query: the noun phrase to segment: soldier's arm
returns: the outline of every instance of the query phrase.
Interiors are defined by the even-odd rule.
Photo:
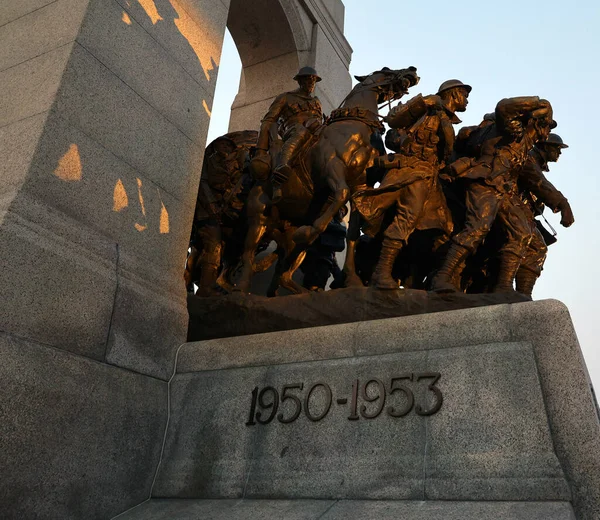
[[[532,191],[535,195],[551,209],[554,213],[561,212],[561,224],[566,227],[568,227],[574,223],[574,216],[570,205],[566,197],[542,174],[542,181],[538,186],[537,191]]]
[[[541,99],[537,96],[519,96],[521,97],[505,98],[498,102],[495,110],[496,120],[503,123],[512,119],[523,117],[528,115],[532,115],[536,112],[550,109],[551,107],[550,103],[545,99]]]
[[[524,166],[520,174],[521,180],[526,188],[534,194],[538,200],[550,208],[554,213],[561,212],[561,224],[567,228],[574,223],[574,217],[569,202],[562,192],[555,187],[547,178],[544,174],[541,168],[534,163],[533,159],[529,159]]]
[[[269,147],[269,132],[272,125],[276,123],[285,105],[285,93],[276,97],[272,103],[267,113],[262,120],[257,143],[257,149],[267,151]]]
[[[322,106],[320,101],[318,97],[314,96],[314,103],[318,112],[318,116],[306,122],[308,123],[307,127],[312,133],[316,132],[319,127],[323,125],[324,121]]]
[[[443,156],[442,160],[447,164],[451,162],[454,149],[455,141],[455,135],[453,126],[449,118],[444,114],[440,118],[440,122],[439,133],[441,138],[444,145]]]

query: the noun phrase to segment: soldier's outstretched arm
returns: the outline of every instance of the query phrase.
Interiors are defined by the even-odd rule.
[[[525,187],[535,195],[538,200],[547,206],[555,213],[561,212],[561,225],[568,227],[574,223],[574,216],[570,205],[566,197],[549,181],[540,168],[534,168],[531,162],[530,158],[520,173],[520,177]]]
[[[551,208],[554,213],[561,212],[561,225],[568,227],[574,223],[574,216],[570,205],[566,197],[547,179],[543,173],[541,175],[542,179],[537,188],[537,191],[532,191],[541,201]]]
[[[267,151],[269,147],[269,131],[272,125],[277,122],[285,105],[285,94],[281,94],[275,98],[266,114],[261,121],[261,125],[257,142],[257,148],[260,150]]]

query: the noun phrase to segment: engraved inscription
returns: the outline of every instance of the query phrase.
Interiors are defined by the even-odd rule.
[[[385,411],[385,415],[394,418],[404,417],[412,411],[421,416],[429,416],[439,412],[443,403],[443,394],[436,385],[442,375],[437,372],[423,372],[421,373],[404,373],[390,379],[387,383],[377,378],[373,378],[363,382],[357,379],[352,383],[348,420],[353,421],[363,418],[368,420],[377,418]],[[339,405],[348,405],[348,397],[334,398],[332,389],[326,382],[320,381],[310,385],[298,383],[284,385],[280,392],[270,385],[263,388],[255,387],[252,392],[249,416],[246,425],[251,426],[258,424],[266,425],[276,419],[283,424],[295,422],[303,412],[307,419],[313,422],[321,421],[328,415],[334,401]],[[413,390],[406,384],[409,382],[427,384],[427,392],[432,393],[433,399],[428,399],[426,404],[416,402]]]

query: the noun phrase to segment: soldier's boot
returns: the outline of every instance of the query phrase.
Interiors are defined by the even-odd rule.
[[[438,292],[456,292],[458,291],[457,287],[453,284],[453,279],[458,269],[469,253],[468,249],[458,244],[453,243],[450,248],[446,256],[443,264],[433,279],[431,290]]]
[[[272,182],[272,194],[271,201],[274,205],[282,199],[282,191],[281,187],[286,183],[292,172],[291,164],[295,157],[306,141],[310,139],[310,130],[303,128],[292,134],[283,144],[280,157],[279,164],[274,170],[271,180]]]
[[[278,203],[282,198],[282,186],[288,179],[292,172],[291,168],[287,163],[283,163],[274,170],[271,180],[272,190],[271,202],[274,204]]]
[[[539,275],[529,269],[521,268],[517,271],[516,278],[516,291],[532,299],[532,292]]]
[[[493,292],[500,293],[506,293],[515,292],[513,283],[521,262],[521,257],[513,253],[507,252],[501,253],[497,282]]]
[[[379,289],[398,289],[399,285],[392,275],[392,270],[396,259],[400,251],[400,247],[387,246],[383,245],[378,262],[374,273],[371,279],[371,285]]]

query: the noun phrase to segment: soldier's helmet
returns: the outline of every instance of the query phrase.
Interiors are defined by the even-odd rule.
[[[307,66],[303,67],[302,67],[293,79],[297,81],[300,78],[306,76],[315,76],[317,82],[321,81],[322,79],[314,68]]]
[[[562,149],[567,148],[569,147],[565,144],[562,139],[558,134],[554,133],[550,133],[547,139],[544,141],[537,144],[546,145],[552,145],[557,146]]]
[[[461,81],[456,79],[451,79],[446,81],[441,84],[436,95],[440,95],[441,93],[451,89],[460,87],[466,89],[469,94],[473,88],[469,85],[465,84]]]

